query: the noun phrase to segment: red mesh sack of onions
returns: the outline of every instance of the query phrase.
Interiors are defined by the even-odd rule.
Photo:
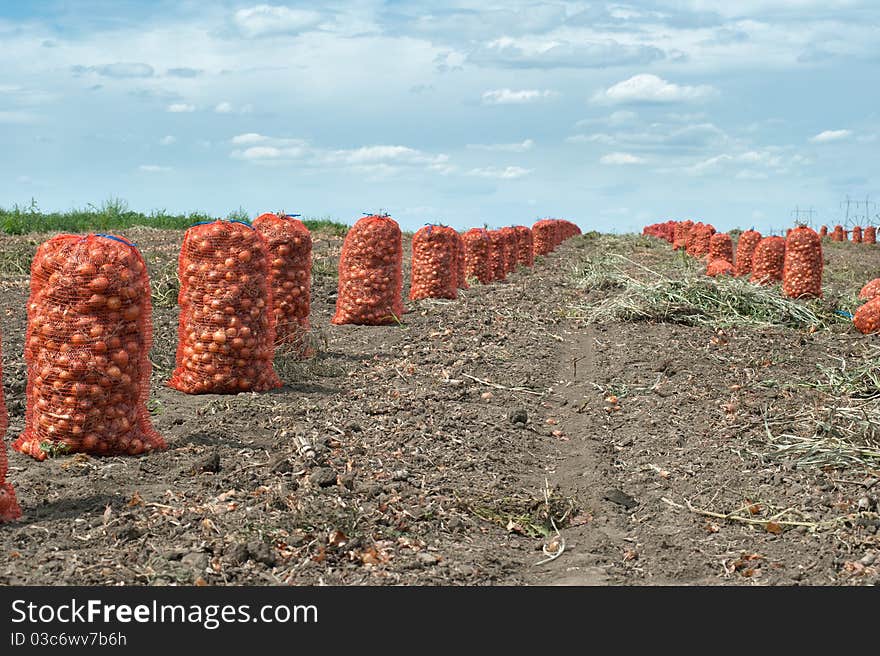
[[[53,448],[99,455],[135,455],[165,448],[165,442],[152,427],[146,407],[151,369],[148,357],[152,342],[150,290],[145,262],[135,246],[122,238],[109,235],[60,235],[40,245],[32,264],[25,351],[27,374],[25,429],[12,447],[42,461]]]
[[[275,334],[268,248],[267,243],[255,229],[241,222],[219,220],[193,226],[186,231],[179,259],[178,271],[181,284],[178,300],[180,309],[176,366],[168,385],[188,394],[256,392],[277,388],[282,384],[273,367]]]
[[[533,224],[532,228],[534,251],[534,255],[545,255],[553,251],[556,245],[556,222],[548,219],[542,219]]]
[[[880,297],[875,297],[864,304],[857,309],[853,319],[855,328],[864,334],[871,334],[880,332]]]
[[[726,233],[717,233],[710,236],[709,244],[708,259],[710,262],[716,259],[727,261],[729,263],[733,261],[733,245],[731,237]]]
[[[455,269],[457,282],[456,282],[458,289],[468,289],[469,285],[467,281],[465,259],[465,247],[463,235],[457,231],[454,231],[455,235],[455,245],[456,249],[455,258]]]
[[[456,299],[458,286],[457,259],[457,233],[453,228],[439,225],[427,225],[418,230],[413,236],[412,245],[412,259],[410,300],[418,300],[428,298]]]
[[[706,275],[711,277],[715,277],[721,275],[733,275],[735,270],[732,264],[726,260],[721,258],[717,258],[710,261],[707,266]]]
[[[493,270],[491,258],[491,239],[486,228],[473,228],[464,233],[463,238],[465,249],[465,278],[476,278],[481,284],[490,284],[493,279]]]
[[[500,230],[489,230],[488,233],[490,241],[490,257],[493,281],[502,281],[506,279],[507,269],[507,246],[505,237]]]
[[[824,238],[826,237],[828,233],[828,229],[826,225],[822,225],[820,228],[819,234],[820,238]]]
[[[500,229],[504,242],[505,272],[508,274],[516,272],[518,265],[519,254],[518,251],[517,234],[515,229],[511,227],[505,227]]]
[[[4,439],[8,424],[8,416],[3,394],[2,379],[2,358],[0,358],[0,523],[12,521],[20,517],[21,513],[13,487],[6,479],[8,465],[6,447]],[[2,355],[2,348],[0,348],[0,355]]]
[[[858,295],[858,299],[863,300],[870,300],[880,295],[880,278],[874,278],[863,286]]]
[[[761,240],[755,250],[752,261],[752,274],[749,282],[766,285],[770,285],[782,280],[786,246],[786,241],[780,236],[769,236]]]
[[[348,233],[343,243],[339,266],[339,279],[336,312],[330,323],[339,324],[384,325],[399,321],[404,312],[402,297],[402,235],[399,225],[391,217],[372,215],[359,219]]]
[[[867,226],[864,230],[862,239],[863,243],[876,244],[876,228],[873,226]]]
[[[701,223],[695,225],[691,232],[691,244],[688,253],[695,257],[701,258],[709,254],[710,241],[715,232],[715,228],[710,225]]]
[[[862,228],[859,226],[854,226],[852,229],[852,242],[858,243],[862,243],[863,237]]]
[[[673,250],[680,250],[685,248],[688,234],[695,222],[688,220],[687,221],[677,222],[673,231]]]
[[[533,267],[534,263],[534,247],[532,230],[526,226],[514,226],[517,236],[518,264],[528,267]]]
[[[735,275],[738,277],[749,275],[752,271],[753,258],[755,250],[762,238],[760,233],[754,230],[747,230],[740,235],[737,245],[735,265]]]
[[[822,297],[822,283],[823,259],[821,241],[817,233],[810,228],[803,226],[792,229],[786,240],[783,274],[783,293],[790,298]]]
[[[270,280],[272,295],[272,311],[274,323],[276,345],[289,344],[305,355],[307,345],[306,339],[309,329],[312,237],[307,227],[296,217],[268,213],[258,216],[253,222],[253,226],[266,242],[268,248]]]

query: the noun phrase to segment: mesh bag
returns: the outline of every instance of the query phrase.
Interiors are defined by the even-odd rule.
[[[710,260],[707,266],[706,275],[711,277],[715,277],[719,275],[733,275],[735,270],[732,264],[728,261],[722,258],[715,258],[717,259]]]
[[[500,230],[489,230],[488,233],[490,241],[490,257],[493,281],[502,281],[506,279],[507,267],[506,239]]]
[[[553,251],[556,245],[556,223],[552,220],[546,219],[542,219],[533,224],[532,228],[534,251],[534,255],[545,255]]]
[[[518,266],[518,252],[517,235],[515,229],[511,227],[505,227],[500,229],[504,242],[504,248],[505,270],[506,274],[515,273]]]
[[[534,249],[533,238],[531,229],[526,226],[514,226],[517,236],[518,260],[518,264],[528,267],[533,267],[534,263]]]
[[[828,233],[828,229],[826,225],[822,225],[820,228],[820,233],[819,231],[820,238],[824,238],[826,237]]]
[[[0,523],[12,521],[20,517],[21,513],[13,487],[5,478],[8,471],[8,465],[6,447],[4,438],[8,425],[8,416],[3,394],[2,379],[2,357],[0,357]],[[2,356],[2,348],[0,348],[0,356]]]
[[[404,313],[402,298],[402,234],[398,224],[391,217],[372,215],[359,219],[347,234],[343,244],[339,265],[339,281],[336,311],[331,323],[336,324],[383,325],[398,322]]]
[[[290,344],[303,356],[307,349],[306,337],[309,331],[312,237],[307,227],[297,218],[266,213],[254,219],[253,226],[266,242],[269,256],[270,283],[272,294],[272,312],[275,330],[275,345]]]
[[[220,394],[267,390],[280,387],[281,382],[273,368],[275,331],[267,244],[256,230],[242,222],[218,220],[193,226],[185,232],[178,267],[181,284],[178,300],[180,308],[176,367],[168,385],[180,391],[191,394],[216,393]]]
[[[792,230],[786,240],[783,274],[783,291],[786,296],[793,298],[822,297],[822,286],[823,258],[821,241],[817,233],[810,228],[802,226]]]
[[[474,228],[467,231],[463,236],[463,240],[465,248],[465,278],[476,278],[481,284],[490,284],[493,279],[493,271],[491,257],[491,240],[487,230],[480,228]]]
[[[689,232],[694,225],[694,221],[686,220],[688,221],[679,222],[675,225],[673,236],[673,249],[678,250],[685,249],[687,237]]]
[[[875,278],[863,286],[859,293],[858,298],[861,300],[870,300],[880,295],[880,278]]]
[[[782,280],[786,246],[785,239],[779,236],[764,237],[758,244],[753,255],[752,266],[752,274],[749,282],[768,285]]]
[[[417,300],[427,298],[435,298],[456,299],[458,286],[457,260],[458,246],[457,232],[448,226],[429,225],[418,230],[412,238],[412,260],[410,300]]]
[[[761,240],[761,234],[753,230],[747,230],[740,235],[737,245],[735,265],[735,275],[739,277],[749,275],[752,271],[752,263],[755,249]]]
[[[863,243],[867,243],[876,244],[876,228],[873,226],[868,226],[864,229],[863,236]]]
[[[855,328],[864,334],[871,334],[880,332],[880,297],[875,297],[858,308],[854,316],[854,324]]]
[[[139,251],[127,240],[108,235],[60,235],[40,245],[32,263],[25,350],[27,374],[25,429],[12,447],[42,461],[51,452],[82,452],[97,455],[137,455],[167,446],[150,423],[147,407],[151,368],[149,357],[152,340],[150,288],[145,263]]]
[[[715,234],[715,229],[711,225],[698,223],[691,229],[691,243],[688,249],[688,254],[698,258],[708,255],[711,237]]]
[[[709,245],[708,258],[710,262],[716,259],[724,260],[729,263],[733,261],[733,246],[731,237],[726,233],[717,233],[710,236]]]
[[[836,225],[832,233],[831,238],[832,241],[841,242],[847,241],[847,233],[841,225]]]
[[[454,231],[455,235],[455,269],[457,282],[456,282],[458,289],[469,289],[466,275],[465,256],[465,247],[463,235],[457,231]]]
[[[852,241],[856,243],[861,243],[863,239],[862,228],[859,226],[854,226],[852,229]]]

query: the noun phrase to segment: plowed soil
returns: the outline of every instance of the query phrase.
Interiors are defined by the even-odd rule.
[[[182,233],[135,229],[124,234],[139,244],[150,266],[154,290],[154,369],[150,408],[154,424],[170,445],[167,451],[137,458],[58,456],[41,463],[10,452],[10,471],[25,517],[0,528],[0,584],[334,584],[482,585],[503,584],[865,584],[878,582],[878,462],[867,457],[843,468],[813,467],[778,455],[766,435],[792,427],[806,409],[824,407],[831,392],[798,383],[820,380],[819,367],[871,358],[876,338],[857,335],[846,321],[815,332],[790,328],[718,330],[665,323],[608,321],[589,325],[572,317],[571,305],[616,291],[579,288],[573,270],[600,248],[624,248],[631,259],[657,267],[675,267],[669,247],[653,240],[610,240],[579,236],[504,282],[463,290],[458,301],[411,301],[400,327],[331,326],[340,238],[316,235],[312,303],[315,357],[302,361],[280,355],[275,364],[286,386],[267,394],[186,396],[164,386],[175,361],[176,319],[174,271]],[[24,238],[0,237],[4,384],[11,416],[7,444],[23,429],[26,378],[22,357],[29,254],[45,236]],[[875,246],[844,244],[825,251],[835,295],[854,295],[880,263]]]

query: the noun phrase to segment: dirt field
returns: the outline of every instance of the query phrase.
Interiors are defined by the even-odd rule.
[[[441,585],[534,584],[862,585],[880,581],[878,410],[877,338],[861,336],[830,310],[853,309],[857,290],[880,269],[880,248],[853,244],[826,245],[826,300],[803,306],[821,320],[719,327],[681,314],[675,322],[591,316],[628,290],[620,280],[589,278],[584,272],[611,253],[626,255],[616,265],[637,279],[699,277],[695,265],[654,239],[589,235],[572,239],[529,271],[521,270],[502,283],[463,292],[460,300],[411,302],[402,327],[329,326],[336,295],[335,271],[341,238],[317,237],[312,299],[317,357],[304,362],[278,358],[285,388],[269,394],[187,396],[162,386],[173,366],[176,337],[174,271],[181,233],[139,229],[126,232],[143,250],[153,275],[155,340],[151,413],[170,449],[144,458],[56,457],[41,463],[10,452],[10,474],[25,515],[21,521],[0,527],[0,584],[418,584]],[[25,267],[38,239],[0,237],[0,322],[11,441],[23,429],[25,376],[22,356],[27,290]],[[315,457],[301,456],[301,437],[314,446]]]

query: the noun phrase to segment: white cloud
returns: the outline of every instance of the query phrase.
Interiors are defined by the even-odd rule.
[[[321,15],[317,12],[309,10],[293,9],[282,6],[262,4],[236,11],[233,20],[242,35],[249,38],[265,36],[288,34],[295,34],[306,31],[318,25],[321,21]]]
[[[508,88],[503,89],[487,90],[482,95],[482,102],[489,105],[500,104],[523,104],[535,102],[552,98],[558,95],[556,92],[549,90],[537,90],[533,89],[525,90],[512,90]]]
[[[159,144],[165,146],[174,144],[176,142],[176,138],[172,135],[168,135],[163,137],[159,140]]]
[[[236,135],[231,139],[231,143],[238,145],[244,145],[248,144],[261,143],[270,139],[267,137],[258,133],[244,133],[246,134]]]
[[[183,103],[174,103],[167,106],[167,111],[173,113],[188,113],[193,112],[197,109],[194,105]]]
[[[256,146],[245,149],[240,156],[242,159],[251,160],[276,159],[281,157],[283,153],[282,149],[272,146]]]
[[[702,101],[716,96],[719,92],[713,87],[708,85],[690,86],[672,83],[652,74],[639,74],[594,94],[592,101],[598,104],[635,103],[665,103]]]
[[[233,111],[233,107],[231,103],[224,101],[217,104],[213,110],[217,113],[230,113]]]
[[[516,179],[524,176],[532,172],[531,170],[516,166],[508,166],[504,168],[489,167],[481,168],[473,168],[466,174],[470,176],[499,179]]]
[[[139,166],[138,169],[139,171],[149,173],[155,173],[168,172],[173,169],[170,167],[155,165],[150,164],[150,165],[145,164]]]
[[[605,154],[599,160],[602,165],[623,165],[640,164],[645,163],[646,159],[628,153],[620,152]]]
[[[810,138],[809,141],[813,143],[826,143],[848,139],[853,135],[852,131],[844,129],[838,130],[826,130]]]
[[[467,149],[497,152],[525,152],[534,148],[535,142],[531,139],[525,139],[524,141],[517,143],[493,144],[467,144]]]

